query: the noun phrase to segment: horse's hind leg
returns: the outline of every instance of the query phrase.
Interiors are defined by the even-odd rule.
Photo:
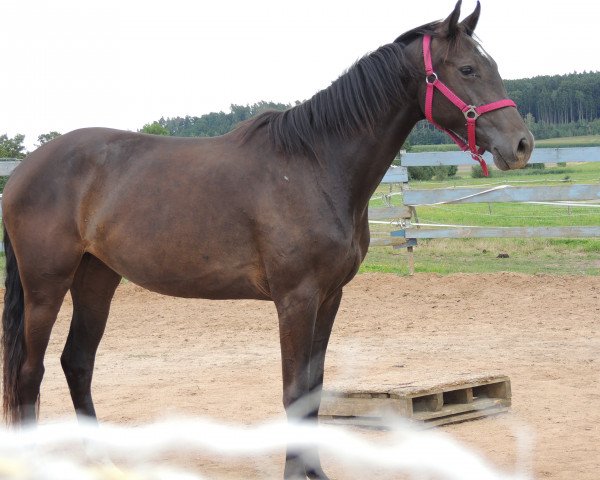
[[[95,357],[98,346],[103,335],[109,312],[110,304],[114,293],[122,277],[116,273],[95,257],[89,254],[85,254],[76,272],[71,291],[73,302],[73,314],[69,334],[61,358],[61,362],[69,387],[72,400],[78,416],[83,416],[95,419],[96,415],[91,394],[91,386]]]
[[[19,372],[18,393],[20,418],[12,420],[25,424],[35,422],[38,415],[37,408],[39,404],[40,385],[44,374],[44,357],[54,323],[66,292],[66,288],[55,291],[55,295],[42,297],[37,292],[26,295],[24,310],[24,360]]]
[[[40,385],[44,374],[44,356],[55,321],[66,293],[72,283],[72,274],[66,264],[62,270],[37,261],[33,256],[24,256],[17,271],[11,246],[7,257],[7,275],[14,279],[18,276],[24,282],[15,286],[9,297],[19,296],[19,289],[22,296],[22,309],[7,309],[6,305],[14,303],[14,298],[5,299],[5,309],[3,317],[4,345],[4,407],[9,423],[24,423],[36,421],[39,402]],[[77,264],[78,259],[72,255],[72,272]],[[64,264],[71,263],[68,257]],[[8,269],[9,263],[14,264]],[[56,258],[62,258],[57,253]]]

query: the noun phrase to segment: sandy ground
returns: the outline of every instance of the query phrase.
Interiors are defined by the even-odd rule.
[[[529,464],[532,477],[547,479],[598,479],[600,466],[600,277],[562,277],[509,274],[396,277],[392,275],[361,274],[347,288],[333,332],[326,367],[326,385],[429,382],[491,374],[508,375],[512,381],[513,403],[510,413],[440,428],[505,472],[513,472],[518,465]],[[252,425],[283,417],[277,322],[274,306],[269,302],[184,300],[159,296],[127,283],[117,290],[107,329],[97,357],[94,394],[98,415],[103,422],[139,425],[171,413],[208,417],[233,424]],[[72,408],[58,360],[66,337],[71,307],[67,299],[56,324],[46,358],[46,374],[42,388],[41,420],[45,422],[61,416],[72,416]],[[282,473],[283,451],[260,458],[230,461],[198,453],[182,462],[208,478],[278,478]],[[323,454],[324,467],[334,479],[368,478],[366,471],[359,474]],[[531,449],[519,452],[518,441],[523,431],[530,432]],[[367,439],[379,440],[386,434],[355,429]],[[406,478],[399,474],[381,475],[377,478]]]

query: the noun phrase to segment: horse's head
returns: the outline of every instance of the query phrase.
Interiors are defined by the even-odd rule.
[[[459,0],[453,12],[443,21],[436,24],[430,36],[431,72],[426,76],[427,64],[427,44],[419,52],[420,68],[424,75],[419,80],[419,96],[421,106],[427,117],[452,135],[457,134],[474,153],[476,143],[479,150],[492,152],[496,166],[502,170],[521,168],[525,166],[533,150],[534,140],[513,103],[509,100],[495,62],[472,37],[480,14],[479,2],[472,14],[459,23],[461,1]],[[468,110],[470,106],[478,108]],[[425,35],[425,41],[430,42]]]

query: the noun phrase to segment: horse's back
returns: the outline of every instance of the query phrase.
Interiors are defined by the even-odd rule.
[[[168,182],[173,184],[182,183],[191,176],[205,178],[221,168],[220,160],[225,163],[232,155],[222,154],[220,159],[210,153],[215,142],[211,139],[192,139],[156,136],[104,128],[89,128],[70,132],[42,146],[27,156],[13,173],[5,188],[3,202],[8,214],[13,210],[19,209],[19,214],[36,211],[41,213],[54,209],[71,215],[74,207],[85,217],[104,203],[120,198],[125,202],[130,202],[130,192],[137,190],[143,192],[158,190]],[[130,208],[135,208],[139,202],[128,203]]]

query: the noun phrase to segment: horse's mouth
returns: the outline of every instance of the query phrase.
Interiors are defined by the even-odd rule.
[[[509,170],[511,169],[510,164],[506,161],[497,148],[494,148],[492,153],[495,165],[501,170],[504,171]]]

